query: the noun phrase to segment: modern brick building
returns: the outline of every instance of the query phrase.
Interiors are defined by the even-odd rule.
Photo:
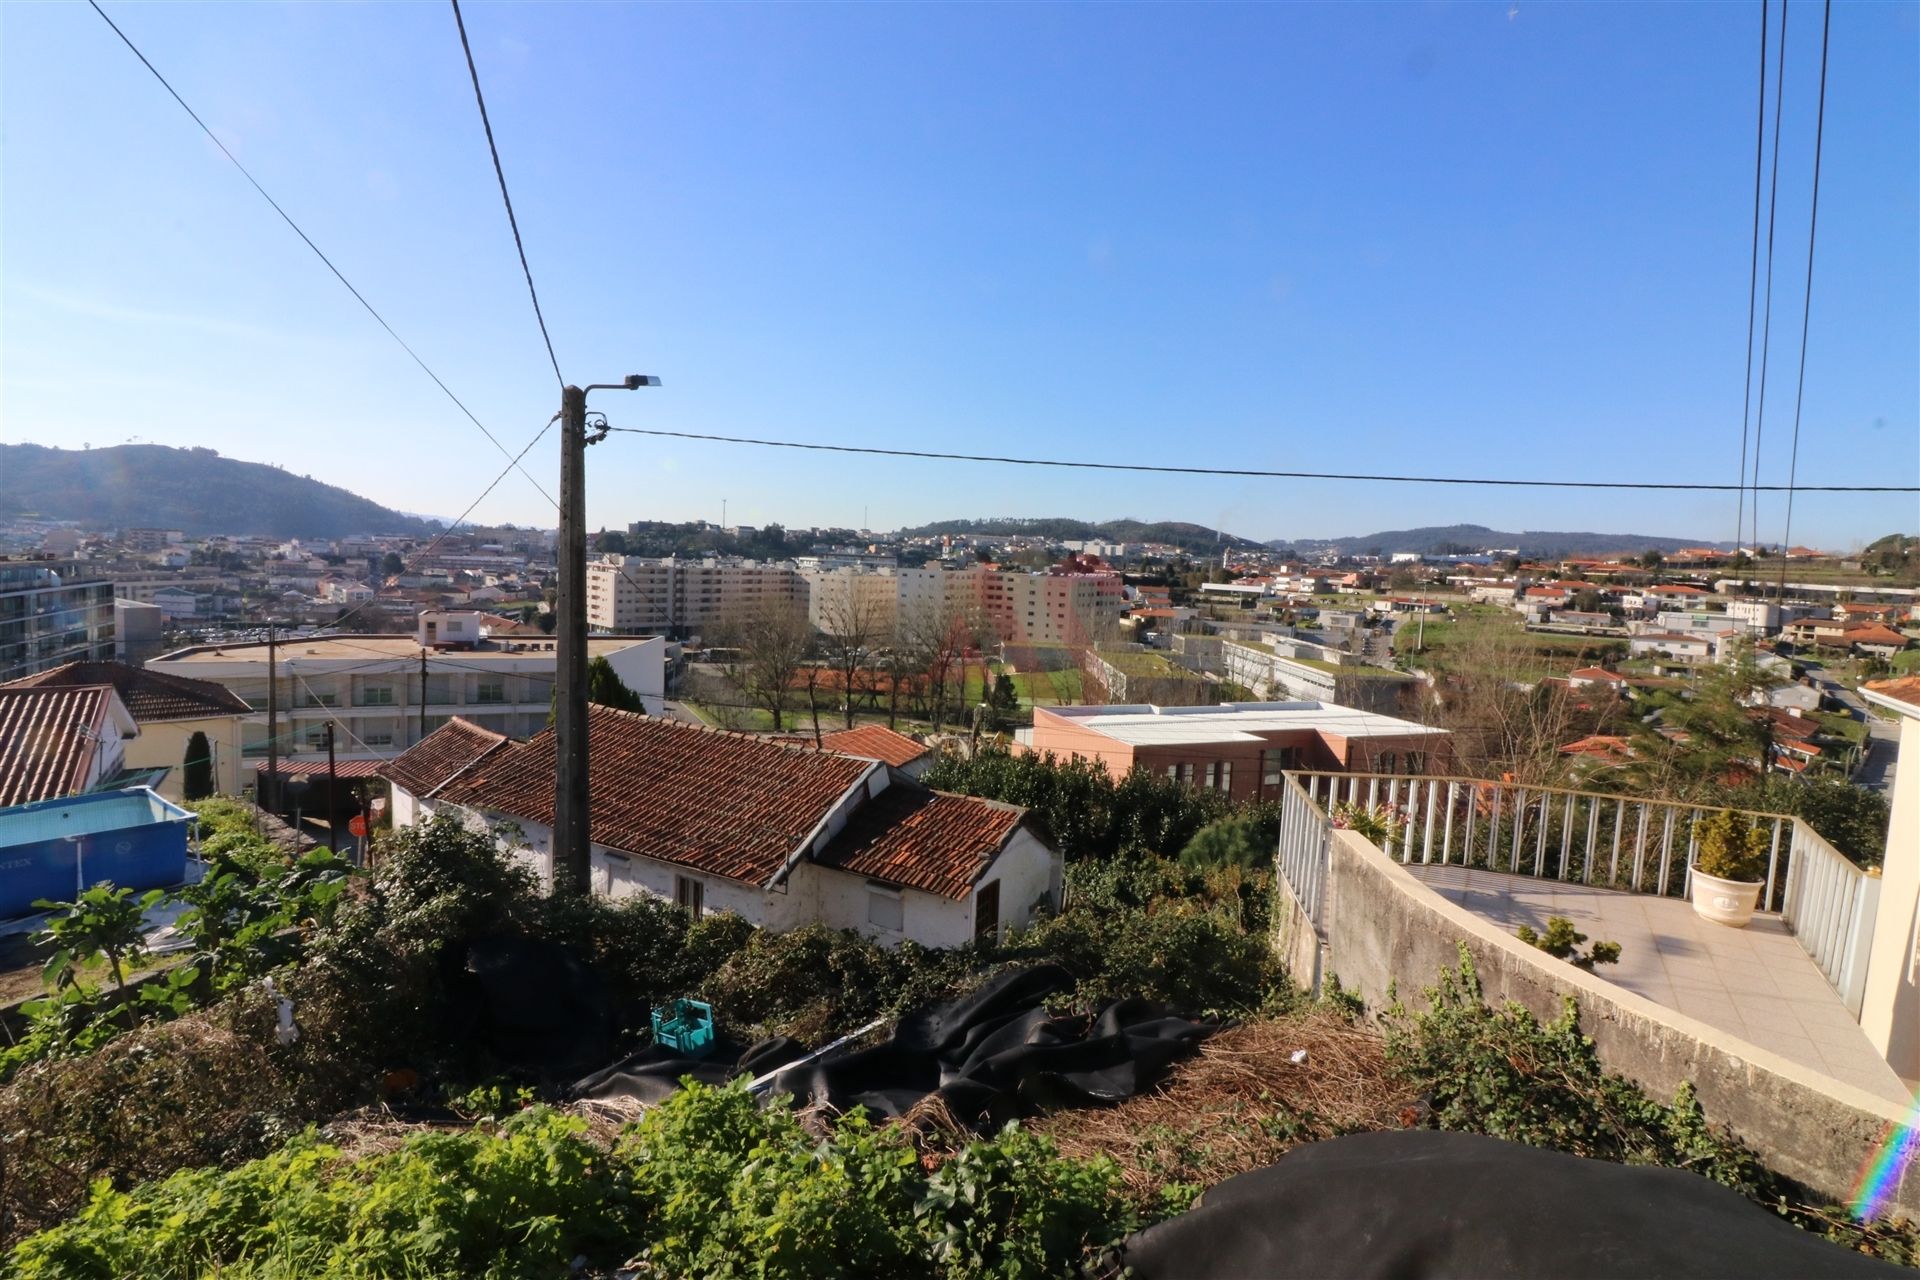
[[[1397,718],[1328,703],[1306,701],[1161,707],[1149,705],[1035,707],[1033,728],[1016,735],[1020,749],[1103,761],[1116,778],[1137,765],[1198,787],[1226,791],[1238,799],[1273,798],[1279,793],[1282,772],[1297,769],[1367,773],[1445,774],[1452,761],[1448,732]]]

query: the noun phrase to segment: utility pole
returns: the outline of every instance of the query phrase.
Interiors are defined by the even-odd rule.
[[[585,391],[570,384],[563,389],[561,432],[562,447],[558,550],[556,712],[556,818],[552,841],[552,882],[554,893],[586,894],[590,875],[587,751],[587,682],[586,555],[584,512]]]
[[[335,723],[330,719],[325,726],[325,730],[328,761],[328,816],[329,848],[332,853],[338,853],[336,822],[338,810],[336,795],[337,781],[335,747]]]
[[[604,428],[590,440],[587,434],[586,394],[595,389],[631,389],[660,385],[657,377],[630,375],[619,384],[565,385],[562,397],[558,559],[555,738],[556,742],[555,813],[551,853],[553,893],[585,895],[590,889],[590,854],[588,784],[588,668],[584,457],[586,445],[604,437]]]
[[[274,622],[267,623],[267,638],[269,662],[268,696],[268,716],[267,769],[263,780],[256,788],[256,801],[263,810],[278,800],[278,712],[277,689],[277,652]]]

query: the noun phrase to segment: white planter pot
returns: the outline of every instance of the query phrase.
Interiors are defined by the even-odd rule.
[[[1696,913],[1709,920],[1736,928],[1746,926],[1754,914],[1763,883],[1729,880],[1704,874],[1696,868],[1691,872],[1690,897]]]

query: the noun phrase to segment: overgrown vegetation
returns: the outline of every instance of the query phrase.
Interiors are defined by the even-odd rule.
[[[1222,792],[1198,789],[1137,766],[1117,780],[1103,762],[1030,753],[1016,755],[1003,747],[988,745],[967,758],[945,755],[924,776],[928,786],[1025,806],[1033,812],[1049,842],[1070,861],[1113,857],[1131,851],[1166,853],[1182,850],[1208,825],[1233,815],[1250,820],[1250,837],[1270,850],[1278,836],[1278,804],[1237,804]]]
[[[1579,1030],[1577,1008],[1569,997],[1559,1016],[1543,1024],[1517,1002],[1489,1008],[1463,943],[1458,969],[1443,970],[1421,1013],[1396,1005],[1385,1013],[1387,1062],[1428,1103],[1427,1123],[1441,1129],[1469,1131],[1603,1160],[1689,1169],[1775,1210],[1799,1225],[1848,1246],[1909,1265],[1920,1265],[1920,1227],[1861,1223],[1840,1206],[1820,1203],[1802,1188],[1766,1168],[1745,1145],[1707,1121],[1690,1085],[1683,1085],[1669,1105],[1650,1099],[1628,1079],[1603,1069],[1591,1040]]]
[[[786,1107],[762,1108],[737,1086],[687,1088],[608,1142],[595,1137],[584,1120],[537,1107],[467,1132],[421,1132],[397,1148],[353,1162],[310,1130],[272,1155],[230,1171],[194,1169],[130,1192],[98,1188],[74,1220],[24,1243],[12,1261],[21,1280],[76,1276],[389,1277],[500,1278],[565,1274],[576,1259],[603,1270],[631,1260],[648,1275],[789,1277],[922,1275],[939,1280],[1058,1276],[1135,1225],[1110,1160],[1063,1160],[1047,1140],[1014,1126],[925,1169],[903,1129],[877,1129],[857,1114],[838,1119],[823,1135],[807,1131]]]
[[[123,1187],[196,1165],[226,1165],[260,1156],[305,1126],[382,1098],[414,1106],[500,1080],[541,1088],[557,1083],[501,1057],[473,1034],[463,950],[472,939],[518,938],[560,945],[582,965],[616,1036],[608,1054],[643,1045],[649,1008],[683,994],[709,999],[724,1031],[741,1040],[782,1033],[817,1043],[874,1019],[963,993],[1005,964],[1057,961],[1078,976],[1077,1007],[1140,994],[1191,1009],[1241,1016],[1284,1001],[1285,978],[1266,943],[1269,875],[1234,867],[1194,871],[1142,851],[1069,869],[1069,907],[1006,941],[938,952],[908,944],[889,949],[857,934],[816,927],[771,934],[728,914],[695,919],[659,899],[550,898],[486,836],[445,820],[395,831],[382,842],[375,872],[343,880],[313,860],[266,877],[227,862],[191,891],[192,1003],[163,1017],[141,1007],[142,1025],[104,1043],[85,1034],[93,1022],[73,1017],[59,1048],[0,1089],[0,1156],[8,1165],[0,1196],[6,1239],[54,1224],[76,1209],[99,1177]],[[290,999],[298,1038],[280,1044],[276,1003]]]

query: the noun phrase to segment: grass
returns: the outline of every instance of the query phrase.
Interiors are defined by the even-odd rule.
[[[1888,662],[1895,675],[1904,676],[1920,674],[1920,649],[1911,648],[1894,655]]]
[[[1813,712],[1814,716],[1828,735],[1839,738],[1856,745],[1863,744],[1868,736],[1868,728],[1865,722],[1843,713],[1827,712]]]

